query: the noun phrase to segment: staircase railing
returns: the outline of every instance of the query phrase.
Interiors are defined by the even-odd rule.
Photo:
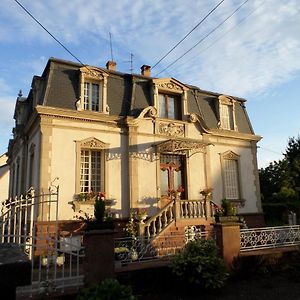
[[[174,201],[172,201],[162,209],[155,215],[153,216],[143,224],[139,223],[139,232],[141,236],[145,236],[147,238],[152,238],[159,234],[160,232],[173,222],[174,222],[175,218],[175,205]]]
[[[176,220],[184,219],[182,220],[203,218],[207,219],[213,216],[213,204],[211,201],[199,200],[182,200],[178,197],[163,208],[155,215],[153,216],[144,223],[139,223],[139,235],[148,238],[153,238],[160,234],[163,230]]]

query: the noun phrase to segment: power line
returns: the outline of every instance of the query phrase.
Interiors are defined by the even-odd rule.
[[[64,45],[56,37],[44,26],[21,4],[18,0],[13,0],[33,19],[44,31],[45,31],[63,48],[74,58],[82,65],[85,66],[85,64],[78,58]]]
[[[190,62],[199,56],[199,55],[207,50],[223,39],[234,29],[239,25],[247,20],[253,13],[257,11],[257,9],[261,7],[263,4],[250,11],[245,17],[240,20],[233,26],[216,39],[210,44],[206,47],[202,49],[196,55],[192,57],[187,61],[182,62],[181,64],[177,65],[177,70],[184,65],[189,62]]]
[[[207,34],[199,41],[188,50],[185,52],[179,57],[165,68],[163,70],[156,74],[156,76],[160,74],[173,65],[187,54],[196,47],[207,38],[220,27],[229,19],[243,6],[250,0],[246,0],[239,6],[226,18],[213,29]]]
[[[196,26],[191,29],[181,40],[166,53],[162,58],[151,67],[152,69],[154,68],[166,57],[180,44],[198,27],[216,10],[225,0],[221,0],[204,18],[198,23],[197,22]]]

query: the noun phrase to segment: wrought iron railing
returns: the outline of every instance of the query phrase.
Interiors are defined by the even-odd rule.
[[[159,239],[149,239],[144,237],[130,238],[131,237],[123,238],[119,238],[115,239],[114,251],[115,255],[115,263],[116,267],[120,267],[126,265],[139,262],[152,261],[160,259],[167,259],[175,254],[182,249],[182,248],[187,242],[201,238],[206,238],[211,237],[207,231],[203,231],[195,226],[188,226],[184,234],[161,235]]]
[[[240,251],[243,252],[248,251],[265,249],[272,248],[284,247],[295,246],[300,245],[300,225],[296,225],[292,226],[268,227],[261,228],[245,229],[241,229],[240,232],[241,246]]]

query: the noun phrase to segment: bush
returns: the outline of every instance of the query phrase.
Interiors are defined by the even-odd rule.
[[[229,274],[227,273],[225,263],[218,255],[218,250],[214,240],[209,240],[200,239],[195,241],[190,241],[182,251],[176,255],[172,261],[171,267],[173,272],[183,280],[191,284],[195,284],[201,287],[215,289],[223,286]]]
[[[82,289],[76,299],[77,300],[135,300],[136,298],[132,295],[131,288],[127,286],[123,285],[120,284],[117,280],[113,279],[104,279],[100,284],[86,288]]]

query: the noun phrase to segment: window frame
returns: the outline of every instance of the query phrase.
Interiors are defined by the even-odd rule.
[[[159,92],[158,94],[159,110],[158,116],[161,118],[167,119],[178,120],[182,120],[182,101],[180,96],[175,94],[167,93],[163,92]],[[170,101],[169,103],[169,98],[173,98],[174,99],[173,104],[173,115],[172,117],[169,113],[169,107]],[[161,111],[162,111],[162,107],[161,103],[162,103],[161,99],[164,99],[164,116],[162,116]]]
[[[235,110],[235,106],[236,100],[233,98],[228,96],[222,95],[218,97],[219,101],[219,128],[225,130],[236,131],[238,130],[236,122]],[[226,115],[224,115],[224,114],[226,110]]]
[[[75,194],[79,194],[82,193],[81,188],[81,152],[84,151],[99,151],[100,153],[100,185],[101,192],[107,192],[107,185],[106,162],[106,158],[105,160],[107,150],[109,146],[109,144],[103,142],[94,137],[92,137],[87,139],[79,141],[76,141],[76,167],[75,190]]]
[[[102,70],[96,68],[90,67],[81,67],[80,70],[80,99],[76,102],[77,110],[84,111],[91,111],[104,113],[109,114],[109,107],[107,104],[107,88],[108,74]],[[93,109],[93,92],[92,85],[98,85],[98,109]],[[91,87],[89,90],[88,96],[89,98],[88,107],[86,107],[86,83]]]
[[[241,174],[240,165],[240,156],[232,151],[228,151],[220,155],[221,161],[221,171],[222,175],[223,191],[223,198],[225,198],[233,202],[243,202],[242,197]],[[227,174],[226,173],[226,161],[234,161],[236,165],[236,172],[235,176],[237,197],[234,198],[228,197],[227,191],[226,178]]]

